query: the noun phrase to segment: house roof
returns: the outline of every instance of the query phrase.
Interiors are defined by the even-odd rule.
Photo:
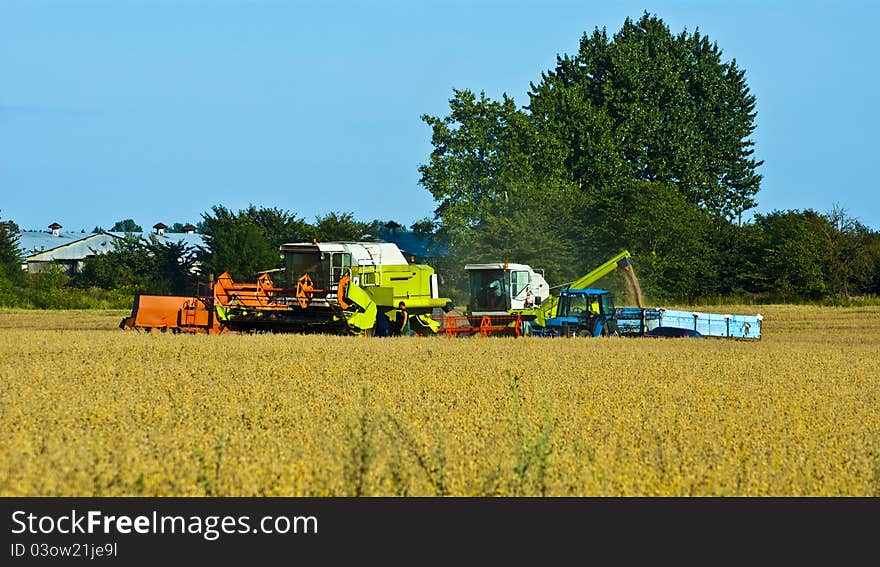
[[[118,237],[108,234],[88,234],[64,232],[55,237],[50,233],[31,231],[19,232],[19,243],[24,256],[30,261],[74,260],[112,250],[112,241]]]
[[[50,233],[39,231],[20,231],[19,236],[19,245],[23,258],[32,261],[79,260],[93,255],[105,253],[113,249],[113,241],[123,237],[127,233],[117,232],[110,232],[87,234],[72,232],[60,232],[58,236],[54,236]],[[203,246],[204,242],[201,235],[197,234],[175,233],[167,233],[162,236],[151,233],[128,233],[148,240],[152,236],[163,242],[181,242],[189,246]]]

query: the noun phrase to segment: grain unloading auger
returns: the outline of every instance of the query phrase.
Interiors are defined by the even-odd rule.
[[[136,299],[132,314],[120,323],[120,328],[215,334],[227,332],[284,332],[350,334],[369,334],[395,316],[399,301],[405,301],[413,330],[421,334],[432,334],[438,331],[439,323],[429,316],[436,307],[447,311],[452,308],[451,299],[439,297],[438,277],[430,266],[408,262],[396,244],[365,242],[314,242],[283,244],[280,249],[285,268],[262,273],[255,283],[235,282],[227,272],[209,284],[207,293],[191,297],[139,295]],[[276,285],[271,274],[275,274],[281,285]]]

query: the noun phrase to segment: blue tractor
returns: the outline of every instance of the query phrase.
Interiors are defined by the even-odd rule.
[[[611,294],[608,290],[595,288],[569,288],[560,292],[555,316],[546,319],[543,328],[535,329],[534,334],[543,336],[582,337],[620,336]]]

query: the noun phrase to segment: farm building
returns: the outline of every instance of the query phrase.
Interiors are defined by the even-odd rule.
[[[48,226],[52,231],[19,231],[19,245],[23,255],[22,268],[33,273],[47,272],[50,266],[58,266],[63,272],[73,274],[81,271],[87,258],[114,250],[114,241],[123,238],[126,233],[114,232],[106,232],[89,234],[61,231],[62,226],[57,223]],[[177,233],[165,233],[158,229],[153,235],[164,241],[173,242],[181,242],[189,246],[204,246],[202,236],[193,232]],[[149,238],[150,233],[127,233],[144,238]]]

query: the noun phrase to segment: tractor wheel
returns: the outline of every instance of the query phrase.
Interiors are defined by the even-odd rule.
[[[606,337],[619,337],[620,333],[619,328],[616,321],[606,321],[603,326],[601,333],[601,336]]]

